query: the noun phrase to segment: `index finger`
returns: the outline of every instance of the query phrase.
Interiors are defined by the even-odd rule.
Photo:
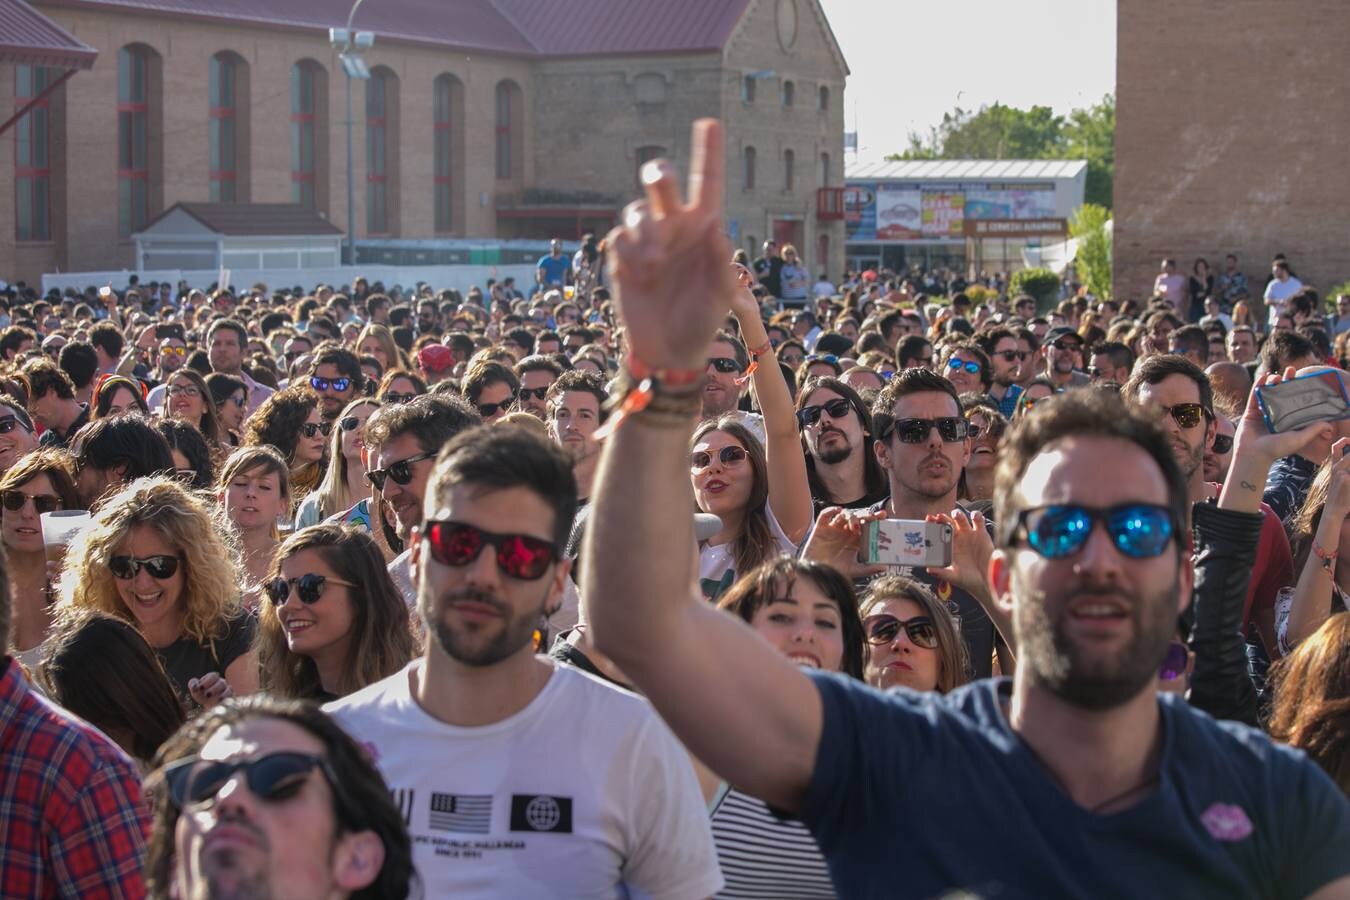
[[[691,206],[705,212],[714,213],[720,218],[725,176],[725,162],[722,151],[722,134],[720,122],[714,118],[703,118],[694,122],[688,194]]]

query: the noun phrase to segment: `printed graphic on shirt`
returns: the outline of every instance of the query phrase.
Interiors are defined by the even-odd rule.
[[[428,822],[430,828],[435,830],[466,833],[487,834],[490,829],[493,796],[489,795],[459,795],[433,792],[430,798],[430,806]]]
[[[392,797],[406,826],[410,826],[411,822],[415,793],[414,789],[397,788],[391,791]]]
[[[544,795],[513,795],[511,808],[510,831],[524,831],[562,833],[572,834],[572,798]]]

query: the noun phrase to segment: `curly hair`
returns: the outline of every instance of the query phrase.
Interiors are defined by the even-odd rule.
[[[1333,779],[1344,793],[1350,796],[1350,614],[1342,612],[1333,615],[1310,637],[1299,644],[1292,653],[1277,662],[1269,672],[1275,698],[1268,729],[1272,738],[1304,751]]]
[[[690,448],[696,446],[703,436],[713,431],[720,431],[735,439],[746,451],[753,481],[739,532],[731,542],[730,548],[736,573],[748,573],[779,551],[768,520],[767,505],[769,491],[766,453],[762,444],[733,414],[704,421],[697,426],[690,442]]]
[[[395,673],[411,660],[415,652],[409,608],[391,579],[381,553],[369,535],[356,529],[326,523],[302,529],[283,542],[274,556],[268,582],[280,577],[283,561],[305,550],[314,550],[338,578],[356,587],[349,587],[352,616],[351,635],[336,691],[342,697]],[[290,651],[275,603],[265,591],[259,609],[259,624],[256,641],[264,689],[279,697],[318,700],[324,691],[313,658]]]
[[[173,478],[152,476],[138,478],[102,503],[92,522],[77,535],[65,558],[59,586],[61,597],[55,611],[59,623],[83,610],[101,611],[136,624],[135,618],[120,597],[108,562],[134,527],[147,525],[178,550],[185,566],[182,596],[183,633],[202,645],[226,636],[230,621],[243,613],[236,573],[242,571],[237,548],[224,529],[216,527],[210,507]]]
[[[944,694],[967,683],[971,674],[967,648],[951,611],[929,588],[917,581],[900,575],[891,575],[878,578],[870,583],[859,605],[860,618],[864,619],[885,602],[894,599],[906,599],[916,603],[931,620],[938,639],[937,651],[939,662],[937,692]]]
[[[320,401],[319,395],[308,386],[298,385],[272,394],[244,423],[245,432],[243,445],[269,445],[275,448],[289,463],[293,464],[301,428]]]

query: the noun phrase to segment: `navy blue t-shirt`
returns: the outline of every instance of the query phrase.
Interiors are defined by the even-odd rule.
[[[1170,696],[1160,697],[1163,733],[1159,783],[1145,799],[1125,811],[1099,816],[1079,807],[1059,787],[1008,724],[999,703],[1012,689],[1008,679],[979,681],[944,697],[900,689],[883,694],[842,676],[812,673],[824,705],[823,733],[802,816],[823,851],[840,897],[934,897],[960,892],[982,898],[1039,897],[1301,897],[1350,872],[1350,804],[1332,781],[1300,752],[1275,744],[1255,729],[1213,719]]]

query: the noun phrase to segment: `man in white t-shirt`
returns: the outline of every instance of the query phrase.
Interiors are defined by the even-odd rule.
[[[1272,329],[1284,309],[1284,301],[1303,287],[1302,281],[1290,274],[1287,264],[1282,260],[1276,260],[1272,266],[1272,278],[1266,287],[1263,297],[1268,309],[1268,321]]]
[[[441,454],[426,486],[423,521],[411,535],[411,568],[428,637],[425,655],[391,676],[326,708],[349,733],[369,749],[395,797],[412,836],[414,860],[429,897],[613,897],[704,898],[722,888],[704,802],[688,756],[645,700],[535,652],[536,629],[559,603],[570,565],[561,555],[577,504],[571,461],[559,448],[523,428],[476,428],[455,437]]]

